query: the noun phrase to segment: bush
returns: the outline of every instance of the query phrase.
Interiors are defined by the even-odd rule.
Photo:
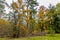
[[[12,28],[12,27],[9,21],[5,21],[0,19],[0,37],[8,37],[12,36],[13,33]]]

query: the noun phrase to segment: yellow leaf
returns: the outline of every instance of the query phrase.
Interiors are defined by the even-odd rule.
[[[22,3],[22,0],[18,0],[19,3]]]

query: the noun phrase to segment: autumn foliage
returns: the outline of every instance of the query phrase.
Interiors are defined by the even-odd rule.
[[[23,0],[17,0],[17,2],[14,2],[11,4],[11,8],[13,11],[7,14],[5,14],[2,12],[2,14],[0,14],[0,37],[24,37],[24,36],[37,36],[37,35],[40,35],[41,36],[41,35],[46,35],[46,34],[54,34],[54,33],[60,33],[60,29],[59,28],[60,28],[60,3],[57,4],[56,7],[55,6],[51,6],[51,4],[50,5],[49,8],[46,8],[45,6],[40,6],[38,11],[37,11],[38,8],[36,7],[38,4],[36,0],[27,0],[24,3]],[[3,16],[1,17],[1,15]],[[4,19],[4,18],[6,18]],[[1,12],[0,13],[1,13]],[[4,15],[5,15],[5,16]],[[7,19],[7,20],[6,20]]]

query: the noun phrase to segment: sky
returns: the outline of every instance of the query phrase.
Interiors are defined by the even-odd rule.
[[[44,5],[46,7],[48,7],[50,5],[48,4],[57,5],[55,4],[60,3],[60,0],[37,0],[37,1],[39,4],[39,6]],[[6,0],[9,5],[12,3],[12,0]],[[6,7],[5,9],[8,11],[6,11],[7,13],[11,10]],[[16,1],[18,0],[13,0]]]

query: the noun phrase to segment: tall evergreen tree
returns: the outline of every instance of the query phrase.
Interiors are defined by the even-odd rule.
[[[37,7],[38,5],[37,0],[27,0],[28,5],[30,9],[31,10],[33,10],[28,14],[30,15],[29,19],[30,21],[30,25],[28,29],[31,33],[32,32],[35,24],[35,19],[37,12]],[[27,23],[27,25],[28,25],[28,24]]]

